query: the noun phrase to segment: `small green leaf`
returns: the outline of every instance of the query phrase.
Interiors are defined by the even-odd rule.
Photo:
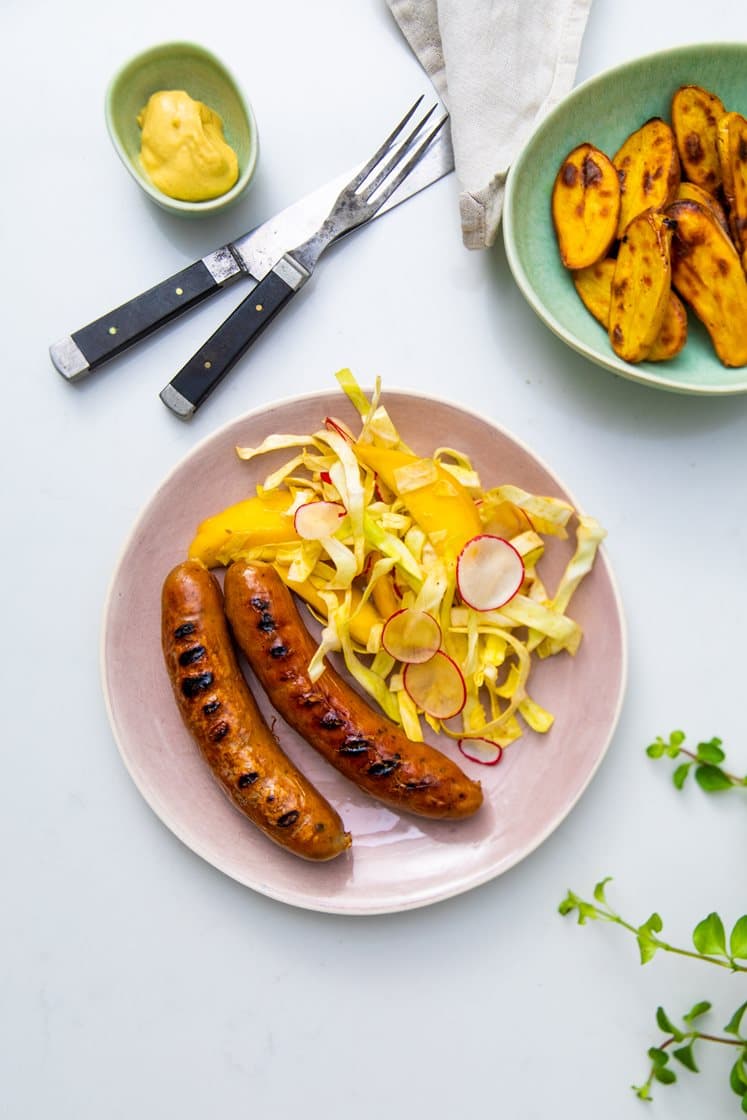
[[[695,776],[696,780],[703,790],[707,792],[716,792],[732,788],[732,783],[725,773],[718,766],[706,765],[699,765],[695,771]]]
[[[725,753],[721,748],[721,739],[714,738],[707,742],[702,742],[697,745],[696,754],[699,761],[716,765],[724,761],[725,757]]]
[[[734,1093],[741,1096],[747,1092],[747,1077],[744,1067],[744,1056],[742,1055],[737,1060],[732,1067],[730,1073],[730,1086]]]
[[[675,730],[670,733],[669,742],[670,747],[679,747],[684,741],[686,737],[685,733],[680,730]]]
[[[673,1036],[677,1041],[681,1041],[685,1036],[671,1021],[663,1008],[659,1005],[656,1012],[656,1018],[657,1024],[661,1030]]]
[[[653,1075],[656,1080],[664,1084],[671,1084],[677,1081],[677,1077],[673,1070],[665,1068],[656,1067],[653,1072]]]
[[[740,959],[747,959],[747,915],[743,915],[736,922],[731,932],[730,939],[730,952],[732,957]]]
[[[673,1051],[673,1057],[690,1070],[695,1073],[699,1072],[693,1054],[693,1040],[685,1046],[677,1049]]]
[[[743,1112],[747,1113],[747,1093],[745,1093],[741,1101],[741,1108]]]
[[[741,1020],[747,1007],[747,1000],[733,1014],[729,1022],[724,1028],[725,1031],[738,1037],[740,1030]]]
[[[726,943],[724,925],[718,913],[712,912],[696,926],[693,932],[692,939],[696,949],[702,955],[719,955],[726,956]]]
[[[646,922],[641,925],[636,931],[642,965],[649,962],[654,956],[656,952],[661,946],[653,932],[658,932],[664,927],[660,917],[657,913],[653,913]]]
[[[637,1097],[642,1100],[649,1101],[652,1099],[650,1093],[650,1086],[648,1082],[638,1086],[631,1086]]]
[[[605,895],[605,890],[606,884],[612,880],[612,876],[607,876],[595,885],[593,893],[594,899],[603,905],[608,905]]]
[[[667,1052],[658,1047],[650,1047],[648,1051],[648,1056],[656,1068],[660,1068],[668,1064],[669,1056]]]
[[[687,1014],[683,1016],[684,1021],[691,1024],[694,1020],[707,1012],[711,1009],[712,1005],[709,1001],[701,1001],[696,1003]]]
[[[645,749],[648,756],[655,759],[663,757],[666,745],[662,739],[659,736],[656,741],[652,743]]]
[[[692,762],[688,762],[679,765],[673,773],[672,778],[674,784],[677,789],[682,789],[690,769],[693,764]]]
[[[564,916],[576,909],[577,902],[575,896],[569,891],[566,897],[561,902],[558,907],[559,913]]]

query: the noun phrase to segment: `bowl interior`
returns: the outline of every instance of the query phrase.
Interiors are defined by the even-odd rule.
[[[587,311],[574,289],[570,273],[561,264],[551,218],[550,201],[555,175],[566,154],[579,143],[591,142],[612,158],[629,134],[655,115],[670,121],[671,96],[681,84],[701,84],[720,97],[726,109],[747,113],[747,89],[744,78],[747,56],[747,45],[715,43],[674,49],[627,63],[583,83],[543,120],[512,167],[507,183],[503,227],[508,261],[516,281],[530,305],[551,330],[587,358],[627,378],[672,391],[709,394],[747,392],[747,370],[725,368],[717,358],[706,331],[688,308],[688,342],[679,355],[668,362],[632,365],[619,359],[611,349],[605,330]]]
[[[133,59],[122,68],[111,82],[106,99],[106,121],[113,143],[128,170],[148,194],[164,208],[187,213],[205,213],[224,207],[240,195],[252,178],[258,154],[258,134],[252,109],[233,77],[219,60],[205,49],[191,43],[172,43],[154,47]],[[141,130],[136,119],[153,93],[170,89],[183,89],[194,99],[204,102],[222,118],[226,141],[237,153],[240,178],[231,190],[217,198],[200,202],[186,202],[167,197],[151,183],[140,161]]]

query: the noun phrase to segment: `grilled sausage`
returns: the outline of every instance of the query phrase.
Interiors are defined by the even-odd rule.
[[[332,859],[350,845],[350,835],[345,832],[339,815],[284,754],[267,726],[238,665],[223,610],[222,593],[217,580],[200,561],[179,563],[168,575],[162,589],[162,647],[173,690],[182,717],[213,774],[233,803],[272,840],[300,857],[316,861]]]
[[[410,741],[396,724],[372,710],[329,664],[316,682],[309,679],[308,666],[317,646],[299,616],[292,595],[270,564],[235,562],[228,569],[224,584],[226,613],[237,642],[280,715],[346,777],[389,806],[430,818],[458,818],[472,815],[483,801],[480,784],[469,779],[454,762],[430,745]]]

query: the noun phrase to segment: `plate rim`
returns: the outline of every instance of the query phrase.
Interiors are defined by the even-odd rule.
[[[710,40],[682,44],[630,58],[589,77],[577,85],[540,120],[532,131],[509,169],[506,180],[502,221],[503,242],[509,267],[519,289],[535,315],[571,349],[594,364],[628,380],[647,387],[689,396],[716,397],[735,396],[747,393],[747,366],[742,381],[729,385],[684,384],[671,377],[623,362],[612,352],[609,358],[592,350],[590,346],[571,334],[544,305],[534,288],[519,257],[516,245],[513,212],[515,205],[514,184],[525,162],[527,153],[538,138],[550,128],[557,116],[589,91],[631,68],[642,67],[654,60],[681,57],[696,51],[714,55],[724,52],[747,57],[747,44],[734,41]]]
[[[142,798],[160,822],[190,851],[206,863],[239,884],[274,901],[311,912],[350,917],[368,917],[420,909],[454,898],[498,878],[528,857],[564,822],[588,788],[607,754],[619,722],[628,684],[628,642],[627,623],[618,584],[603,542],[599,548],[599,557],[604,565],[618,619],[620,634],[620,672],[617,684],[617,694],[604,743],[600,747],[594,764],[573,797],[531,842],[511,855],[498,869],[490,867],[438,890],[430,891],[426,897],[397,897],[396,901],[377,905],[341,904],[344,892],[335,899],[313,899],[265,882],[250,881],[203,852],[186,835],[181,825],[161,798],[144,789],[128,757],[114,713],[107,677],[106,647],[109,621],[114,606],[117,578],[153,502],[190,460],[199,456],[204,447],[223,436],[233,426],[259,418],[269,410],[341,396],[342,391],[332,387],[270,400],[228,420],[199,439],[167,472],[140,508],[121,544],[108,582],[102,606],[99,639],[99,676],[110,730],[122,763]],[[382,401],[388,397],[405,397],[454,409],[494,429],[537,463],[568,497],[577,511],[584,511],[572,492],[546,463],[524,440],[496,421],[445,396],[391,386],[382,389]],[[361,385],[363,392],[370,396],[371,386]]]

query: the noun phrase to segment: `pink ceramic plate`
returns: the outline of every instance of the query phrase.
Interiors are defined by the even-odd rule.
[[[352,914],[386,913],[423,906],[466,891],[499,875],[535,849],[564,819],[590,781],[609,744],[620,710],[626,671],[624,623],[612,574],[604,552],[572,601],[570,612],[584,628],[584,639],[575,659],[564,654],[537,664],[530,681],[531,694],[557,717],[549,735],[527,734],[506,752],[500,765],[490,768],[463,759],[453,742],[435,737],[431,740],[483,783],[486,802],[475,817],[465,822],[431,822],[399,815],[359,792],[279,720],[275,726],[284,747],[341,814],[354,839],[350,850],[330,863],[314,866],[274,846],[236,811],[216,785],[181,722],[160,655],[160,589],[166,573],[184,557],[198,521],[251,493],[254,484],[289,455],[285,451],[244,464],[234,454],[236,444],[255,445],[269,433],[311,433],[329,413],[356,425],[357,417],[341,392],[323,392],[272,405],[236,420],[198,445],[160,486],[134,527],[113,578],[105,614],[102,648],[103,685],[114,735],[130,775],[153,810],[185,844],[221,871],[262,894],[305,909]],[[424,454],[443,444],[469,452],[485,486],[511,481],[530,491],[573,500],[561,484],[525,446],[483,418],[447,402],[389,390],[384,399],[404,439]],[[571,541],[551,542],[543,564],[546,581],[551,589],[572,549]],[[269,720],[274,714],[250,676],[255,693]]]

